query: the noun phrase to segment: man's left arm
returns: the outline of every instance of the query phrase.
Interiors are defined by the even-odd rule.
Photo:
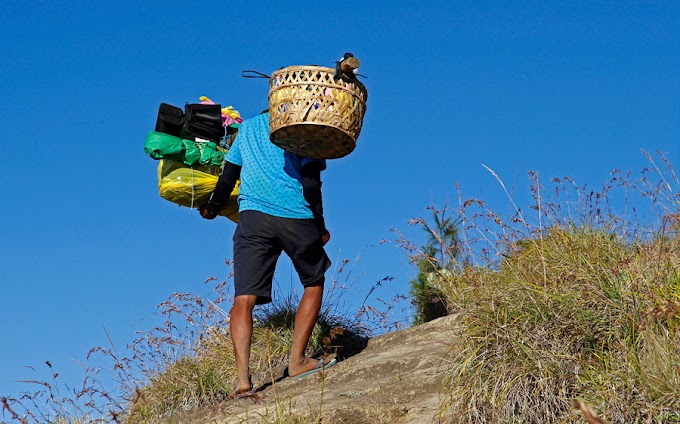
[[[312,212],[314,216],[314,220],[319,231],[320,236],[325,244],[330,238],[330,234],[326,228],[323,213],[323,205],[321,189],[322,184],[320,176],[321,171],[326,168],[324,162],[318,161],[312,161],[305,164],[302,168],[302,180],[303,194],[305,199],[309,204]]]

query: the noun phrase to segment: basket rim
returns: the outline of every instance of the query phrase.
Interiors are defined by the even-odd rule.
[[[283,67],[271,73],[270,80],[274,78],[275,75],[282,73],[288,72],[289,70],[293,71],[298,70],[322,70],[326,71],[330,73],[334,73],[335,71],[333,68],[314,65],[297,65],[295,66]]]
[[[355,90],[336,84],[325,83],[315,82],[311,83],[307,82],[300,82],[296,83],[287,83],[276,86],[273,90],[274,91],[284,88],[301,85],[308,85],[312,84],[318,86],[330,88],[339,89],[350,93],[356,96]],[[365,92],[367,91],[363,85],[363,84],[359,82],[360,86],[360,90]]]
[[[280,74],[303,70],[309,70],[324,71],[331,74],[335,74],[335,69],[332,68],[314,65],[297,65],[282,68],[277,70],[272,73],[269,80],[271,85],[276,76]],[[334,88],[342,88],[350,92],[352,91],[351,89],[337,84],[331,84],[318,82],[314,81],[313,84],[325,87]],[[364,84],[356,78],[352,83],[356,85],[364,93],[364,97],[367,97],[367,90]],[[302,84],[300,83],[284,83],[286,84],[277,85],[274,89],[276,90],[287,87]],[[365,102],[368,99],[364,99]]]

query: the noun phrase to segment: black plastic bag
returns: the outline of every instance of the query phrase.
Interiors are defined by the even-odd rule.
[[[225,134],[225,129],[222,125],[221,109],[221,105],[217,104],[187,104],[185,107],[184,122],[183,130],[190,135],[218,143]]]
[[[184,122],[184,112],[179,108],[162,102],[159,107],[158,116],[155,128],[155,131],[160,132],[178,137],[180,137]]]

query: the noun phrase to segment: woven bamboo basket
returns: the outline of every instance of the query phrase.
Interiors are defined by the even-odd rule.
[[[315,66],[294,66],[281,69],[273,73],[270,78],[269,102],[270,120],[270,137],[272,142],[287,151],[311,158],[328,159],[344,157],[353,151],[361,130],[366,109],[367,91],[364,85],[358,81],[348,83],[341,79],[334,80],[334,69]]]

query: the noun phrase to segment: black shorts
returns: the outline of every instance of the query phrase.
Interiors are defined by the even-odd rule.
[[[322,283],[325,272],[330,266],[331,262],[324,249],[318,228],[313,219],[295,219],[278,217],[252,210],[239,212],[239,221],[233,238],[234,244],[234,268],[235,296],[244,295],[258,295],[257,304],[271,303],[272,283],[276,263],[283,250],[289,256],[304,287]]]

